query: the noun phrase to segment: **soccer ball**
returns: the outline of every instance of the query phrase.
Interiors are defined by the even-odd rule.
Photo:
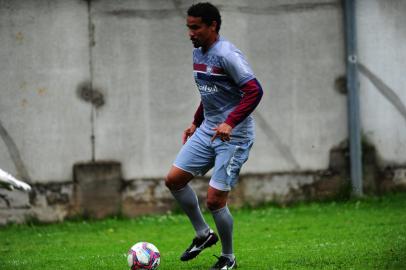
[[[157,269],[160,263],[160,255],[159,251],[153,244],[146,242],[138,242],[129,249],[127,258],[129,266],[131,270],[135,270],[144,269],[153,270]]]

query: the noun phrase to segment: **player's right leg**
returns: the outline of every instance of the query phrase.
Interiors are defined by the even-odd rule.
[[[172,191],[180,190],[181,189],[185,187],[188,183],[194,177],[192,173],[185,171],[175,166],[172,166],[165,180],[165,185]]]
[[[211,230],[204,219],[200,209],[198,199],[195,193],[188,183],[195,175],[203,175],[212,165],[214,157],[214,152],[210,147],[206,147],[211,138],[206,138],[197,130],[182,148],[167,176],[165,183],[181,207],[189,218],[195,230],[196,235],[191,244],[181,256],[181,261],[187,261],[193,259],[204,249],[213,245],[218,241],[217,235]]]
[[[193,178],[192,174],[174,166],[172,166],[165,183],[183,210],[189,218],[196,232],[196,237],[193,239],[191,244],[181,256],[181,261],[187,261],[193,259],[203,250],[215,244],[218,240],[217,236],[209,227],[204,219],[199,206],[198,199],[194,191],[187,183]]]

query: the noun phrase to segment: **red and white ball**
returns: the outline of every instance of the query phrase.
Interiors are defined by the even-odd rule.
[[[131,270],[139,270],[143,269],[154,270],[158,268],[160,264],[160,255],[159,251],[156,246],[150,243],[146,242],[138,242],[129,249],[127,258],[129,266]]]

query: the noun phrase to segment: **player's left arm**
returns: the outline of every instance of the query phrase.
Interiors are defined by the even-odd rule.
[[[255,77],[252,70],[245,59],[240,52],[234,52],[225,57],[223,63],[224,68],[240,88],[243,95],[241,101],[237,106],[228,116],[224,122],[214,129],[216,132],[212,138],[213,141],[217,136],[224,141],[229,141],[231,134],[233,128],[249,116],[255,109],[259,103],[263,95],[263,91],[261,85]]]
[[[248,81],[241,87],[241,91],[243,92],[243,96],[240,102],[236,108],[229,114],[224,123],[228,124],[229,126],[233,128],[247,118],[255,109],[259,103],[263,95],[263,91],[261,86],[257,79],[253,79]]]
[[[229,141],[231,134],[233,128],[240,123],[250,115],[255,109],[259,103],[263,95],[263,90],[257,79],[253,79],[245,83],[241,88],[242,93],[243,91],[243,96],[240,102],[236,108],[230,113],[224,122],[214,129],[216,132],[212,138],[213,141],[217,136],[223,141]]]

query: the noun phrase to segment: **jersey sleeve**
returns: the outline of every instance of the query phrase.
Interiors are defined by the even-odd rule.
[[[194,117],[193,124],[198,127],[200,126],[204,119],[204,111],[203,104],[204,103],[200,102],[199,106],[196,111],[194,115]]]
[[[233,51],[229,52],[226,56],[222,58],[222,63],[223,67],[226,72],[233,80],[238,86],[242,86],[247,82],[255,78],[255,76],[251,68],[245,58],[240,51],[236,50],[238,51]]]
[[[252,113],[259,103],[263,95],[263,91],[261,86],[257,79],[252,79],[246,83],[240,88],[243,93],[243,97],[240,102],[238,106],[229,114],[225,122],[233,128],[240,123]]]

